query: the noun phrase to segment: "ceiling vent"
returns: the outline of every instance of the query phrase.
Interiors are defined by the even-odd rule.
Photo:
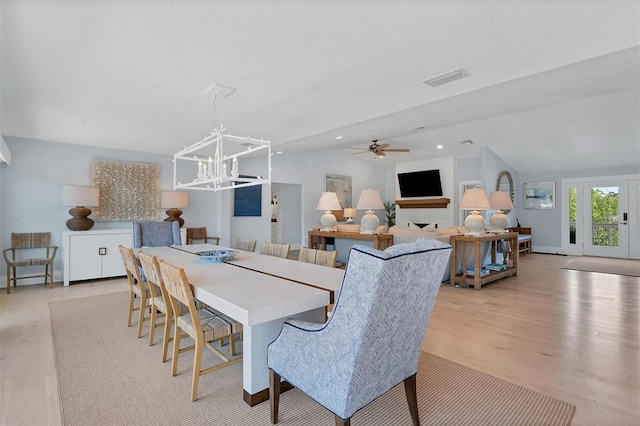
[[[469,73],[460,68],[459,69],[437,76],[423,81],[424,83],[433,87],[439,86],[459,79],[465,77],[469,75]]]
[[[473,144],[474,143],[470,140],[462,140],[464,141],[460,141],[459,143],[464,146]]]

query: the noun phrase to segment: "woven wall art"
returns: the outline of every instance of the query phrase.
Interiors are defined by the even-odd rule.
[[[94,159],[92,165],[92,185],[99,188],[99,206],[92,208],[92,218],[98,221],[158,220],[160,207],[160,165],[154,164],[129,162],[100,159]]]

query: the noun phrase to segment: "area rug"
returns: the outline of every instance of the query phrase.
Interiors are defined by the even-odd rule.
[[[124,292],[49,303],[51,323],[63,421],[64,425],[270,425],[269,403],[263,403],[250,408],[242,399],[242,366],[237,364],[201,377],[197,401],[190,402],[192,351],[181,355],[177,377],[170,376],[171,362],[161,363],[160,333],[156,333],[157,344],[149,347],[147,333],[141,338],[136,338],[136,327],[126,327],[128,294]],[[569,425],[575,411],[575,406],[507,382],[423,351],[420,358],[417,380],[420,418],[423,425]],[[352,425],[411,425],[411,420],[402,383],[352,416]],[[334,425],[334,416],[296,388],[281,394],[279,425]],[[218,362],[205,351],[203,367]]]
[[[566,269],[613,274],[640,277],[640,260],[628,259],[605,258],[599,257],[582,257],[571,261],[561,268]]]

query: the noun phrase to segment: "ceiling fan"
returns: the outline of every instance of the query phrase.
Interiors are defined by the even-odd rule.
[[[378,158],[384,158],[386,152],[409,152],[410,150],[405,148],[393,149],[388,148],[390,145],[386,143],[378,144],[378,140],[374,139],[371,144],[368,148],[348,147],[351,149],[357,149],[363,152],[358,152],[352,153],[352,155],[370,152],[374,154]]]

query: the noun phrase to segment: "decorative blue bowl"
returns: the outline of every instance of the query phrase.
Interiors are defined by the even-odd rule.
[[[204,263],[217,263],[226,261],[232,259],[240,251],[232,250],[212,250],[210,251],[203,251],[194,253],[200,257],[200,261]]]

